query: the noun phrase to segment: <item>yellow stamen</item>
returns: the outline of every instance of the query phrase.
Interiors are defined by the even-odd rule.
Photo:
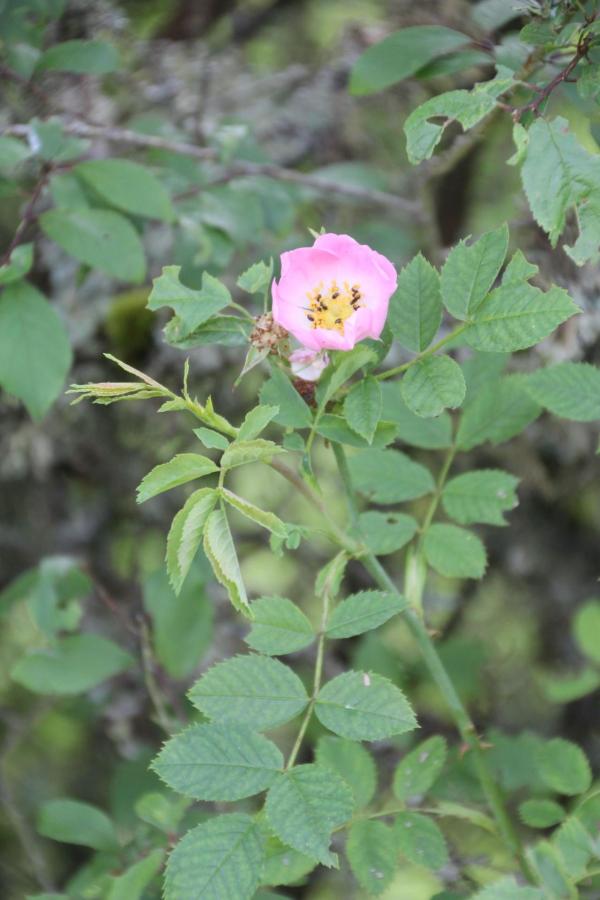
[[[342,288],[334,279],[326,290],[322,281],[312,290],[306,294],[310,304],[307,310],[307,317],[312,327],[333,330],[343,334],[345,321],[361,306],[362,292],[359,284],[350,285],[348,281],[344,281]]]

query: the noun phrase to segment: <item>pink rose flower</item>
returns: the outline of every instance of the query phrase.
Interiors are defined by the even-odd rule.
[[[307,348],[314,350],[328,349],[349,350],[358,342],[366,338],[378,338],[383,330],[388,310],[389,300],[397,286],[397,272],[389,260],[366,245],[361,245],[348,235],[325,234],[318,237],[312,247],[301,248],[281,254],[281,279],[272,285],[273,319],[293,335]]]
[[[324,351],[316,351],[305,348],[299,348],[289,355],[289,360],[293,374],[306,381],[314,381],[318,380],[323,371],[329,363],[329,357]]]

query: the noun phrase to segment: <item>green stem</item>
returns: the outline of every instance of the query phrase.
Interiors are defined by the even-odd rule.
[[[417,355],[411,360],[401,365],[378,374],[374,376],[377,380],[382,381],[399,374],[403,373],[417,362],[422,360],[434,354],[443,347],[452,341],[469,327],[469,323],[462,323],[447,335],[421,353]]]

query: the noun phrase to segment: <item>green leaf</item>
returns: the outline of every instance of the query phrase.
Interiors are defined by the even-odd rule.
[[[539,682],[546,696],[550,702],[563,705],[571,702],[595,691],[600,687],[600,673],[596,668],[588,667],[573,673],[569,672],[558,674],[543,672],[538,675]]]
[[[268,792],[265,808],[268,824],[279,839],[301,853],[316,859],[324,865],[337,867],[337,856],[329,850],[330,837],[333,830],[350,819],[353,809],[352,792],[346,783],[330,769],[313,764],[294,766],[278,779]]]
[[[160,870],[164,856],[164,850],[160,847],[150,852],[140,860],[132,865],[122,874],[113,879],[106,900],[143,900],[145,889]]]
[[[439,777],[445,763],[447,755],[447,746],[444,738],[436,735],[420,743],[403,758],[395,770],[393,782],[394,795],[404,802],[414,797],[421,797],[427,793]]]
[[[562,900],[567,900],[575,896],[572,883],[560,854],[549,841],[539,841],[534,845],[528,848],[527,858],[535,879],[543,888],[543,897],[550,897]]]
[[[290,599],[279,597],[261,597],[252,604],[254,618],[250,632],[244,639],[251,648],[260,653],[278,656],[294,652],[311,644],[315,636],[312,626],[302,611]]]
[[[598,858],[597,847],[592,837],[576,816],[570,816],[563,823],[552,835],[552,843],[559,853],[568,875],[573,879],[580,880],[585,876],[588,863],[592,857]]]
[[[349,426],[370,444],[373,440],[381,414],[382,406],[381,389],[378,381],[372,377],[368,377],[359,381],[351,388],[344,401],[343,409],[344,415]]]
[[[452,122],[458,121],[465,131],[472,128],[495,108],[497,97],[509,89],[512,83],[512,71],[499,68],[497,77],[492,81],[476,84],[472,91],[456,90],[435,96],[416,108],[405,120],[404,129],[407,140],[407,153],[410,163],[415,164],[431,157],[447,126]],[[439,119],[445,120],[440,124]]]
[[[379,675],[353,671],[348,671],[329,681],[320,689],[315,706],[315,713],[323,725],[343,737],[358,740],[376,740],[407,732],[418,726],[413,712],[403,693],[387,679]]]
[[[218,471],[216,464],[207,457],[192,453],[182,453],[174,456],[171,460],[152,469],[143,479],[137,489],[137,502],[141,504],[159,494],[196,479]]]
[[[336,393],[356,372],[370,364],[374,364],[378,360],[375,351],[367,345],[359,344],[352,350],[345,352],[340,352],[334,360],[333,364],[329,366],[320,381],[317,390],[317,397],[319,405],[319,415],[323,412],[327,403],[333,398]]]
[[[369,511],[359,515],[358,529],[361,536],[371,551],[377,555],[383,555],[395,552],[405,546],[412,539],[419,525],[413,517],[400,513],[384,513],[377,511]]]
[[[139,216],[172,222],[175,214],[169,194],[157,177],[146,167],[130,160],[120,159],[104,159],[81,162],[73,168],[74,174],[93,189],[104,200],[121,210]]]
[[[533,828],[548,828],[559,823],[564,819],[565,811],[559,804],[554,801],[546,799],[531,799],[524,802],[519,805],[519,815],[522,821],[527,825]]]
[[[478,308],[472,323],[465,332],[466,341],[473,348],[484,351],[503,351],[512,352],[530,347],[544,339],[560,324],[580,311],[565,290],[554,286],[545,293],[527,283],[502,285],[490,293],[487,298]]]
[[[367,749],[357,742],[331,735],[324,735],[319,738],[315,752],[316,762],[321,766],[329,767],[344,779],[354,793],[355,807],[359,809],[368,805],[374,797],[377,785],[377,769],[374,759]]]
[[[485,572],[486,564],[486,554],[484,546],[478,537],[465,529],[450,524],[435,523],[430,528],[425,537],[424,548],[427,561],[437,572],[446,577],[469,578],[481,578]]]
[[[231,443],[221,458],[221,465],[223,469],[228,469],[254,462],[260,461],[269,462],[275,454],[285,452],[282,448],[272,441],[257,438],[253,440],[237,440]]]
[[[336,639],[352,637],[378,627],[406,608],[406,599],[400,595],[374,590],[368,590],[351,595],[342,601],[334,610],[327,624],[326,633],[329,638]]]
[[[28,146],[20,140],[7,136],[0,136],[0,173],[7,176],[25,160],[32,155],[32,151]]]
[[[171,789],[186,796],[205,801],[233,801],[252,796],[265,790],[273,783],[284,763],[281,752],[271,741],[244,725],[229,722],[225,724],[216,723],[193,725],[169,740],[152,763],[152,768]]]
[[[238,278],[236,283],[241,289],[250,294],[256,294],[266,290],[270,283],[273,275],[273,262],[271,259],[269,266],[263,261],[259,261],[251,266]]]
[[[256,438],[277,415],[280,411],[278,406],[258,405],[247,413],[238,431],[237,440],[242,441],[247,441]]]
[[[144,606],[152,618],[152,644],[157,660],[171,677],[177,679],[185,678],[194,670],[211,643],[213,632],[213,604],[207,595],[204,578],[198,576],[194,568],[177,595],[169,583],[165,570],[161,568],[143,582],[143,596]]]
[[[469,36],[445,27],[432,25],[409,27],[393,33],[377,44],[370,47],[358,58],[352,70],[350,80],[350,92],[355,95],[365,95],[378,92],[414,74],[430,61],[470,42]]]
[[[591,660],[596,663],[600,663],[600,601],[594,599],[583,604],[576,612],[573,624],[573,634],[582,652]]]
[[[193,432],[207,449],[214,449],[225,450],[229,445],[230,441],[223,435],[211,429],[204,427],[193,429]]]
[[[326,413],[319,418],[316,428],[317,433],[331,441],[359,448],[367,448],[371,446],[377,448],[384,448],[396,439],[398,430],[397,425],[391,422],[379,421],[377,425],[372,439],[370,443],[353,430],[342,416]]]
[[[526,886],[519,886],[513,876],[508,876],[488,886],[474,895],[472,900],[547,900],[546,895],[538,888]]]
[[[178,339],[192,335],[198,328],[206,323],[216,313],[231,303],[231,296],[228,289],[217,279],[205,271],[202,276],[202,286],[200,290],[194,290],[181,283],[179,275],[181,266],[166,266],[158,277],[153,280],[153,286],[147,302],[148,309],[155,311],[165,306],[172,308],[178,318]]]
[[[238,722],[259,731],[269,730],[294,718],[306,707],[308,700],[305,688],[296,674],[287,666],[275,659],[251,654],[233,657],[215,665],[205,673],[189,692],[190,699],[194,706],[211,718],[220,722]]]
[[[119,65],[118,53],[113,45],[101,40],[80,40],[76,39],[54,44],[40,56],[36,66],[36,72],[47,71],[63,71],[82,74],[102,75],[116,70]]]
[[[33,264],[33,243],[19,245],[12,251],[8,262],[0,266],[0,286],[6,285],[22,279],[30,270]]]
[[[460,320],[466,320],[474,314],[491,289],[505,260],[508,247],[509,235],[508,228],[506,223],[499,228],[486,233],[469,246],[464,239],[450,251],[441,273],[441,289],[444,305],[453,316]]]
[[[248,342],[251,323],[237,316],[231,315],[215,315],[197,328],[189,332],[185,323],[179,316],[174,316],[167,324],[163,330],[164,337],[167,343],[179,349],[185,350],[213,344],[219,344],[230,347],[245,347]]]
[[[519,479],[503,471],[489,469],[469,472],[452,478],[445,486],[442,496],[442,504],[448,516],[461,524],[484,523],[501,526],[507,524],[503,512],[516,508],[518,501],[515,492]]]
[[[175,516],[171,525],[167,540],[166,560],[169,579],[176,594],[180,592],[187,575],[200,545],[207,520],[218,499],[219,495],[217,491],[207,488],[201,488],[190,495],[183,507]]]
[[[231,506],[247,518],[281,538],[286,538],[288,535],[288,529],[284,522],[273,513],[262,509],[224,488],[222,488],[220,493],[224,500]]]
[[[402,387],[402,381],[397,382],[386,382],[382,384],[383,410],[383,418],[396,423],[398,432],[398,440],[413,446],[425,449],[440,449],[449,447],[452,441],[452,424],[448,413],[443,413],[438,417],[430,419],[424,419],[411,411],[406,405],[401,395]]]
[[[215,576],[227,591],[230,600],[234,608],[251,619],[252,615],[240,569],[237,554],[225,512],[221,508],[217,508],[210,514],[205,526],[203,543],[204,551],[211,564]]]
[[[170,854],[166,867],[164,891],[165,900],[181,900],[185,897],[200,897],[205,900],[252,900],[259,882],[264,861],[263,841],[257,823],[249,816],[238,812],[212,818],[189,831]]]
[[[282,843],[279,839],[272,834],[265,824],[264,831],[266,860],[261,880],[263,884],[274,885],[293,885],[313,870],[317,864],[315,860]],[[268,897],[278,898],[282,895],[268,894]],[[257,893],[255,900],[260,896]]]
[[[457,444],[460,450],[468,450],[487,441],[496,444],[503,443],[516,435],[539,416],[541,409],[525,391],[520,376],[507,376],[486,384],[478,390],[473,399],[464,409],[457,433]]]
[[[591,773],[588,761],[582,750],[575,744],[561,738],[555,738],[543,743],[537,750],[536,757],[539,773],[546,785],[558,793],[570,795],[582,794],[589,789],[591,782]]]
[[[438,416],[444,409],[460,407],[464,399],[466,390],[464,378],[459,365],[449,356],[434,356],[417,361],[406,373],[401,383],[402,396],[408,408],[417,415],[425,418]]]
[[[349,864],[353,873],[360,884],[369,895],[379,895],[388,887],[398,866],[396,841],[393,830],[382,822],[373,820],[354,822],[349,831],[346,849]]]
[[[387,505],[424,496],[434,490],[434,482],[430,472],[423,466],[414,462],[402,452],[388,449],[384,450],[371,449],[356,452],[348,459],[352,480],[356,489],[375,502]]]
[[[269,380],[264,383],[260,391],[260,400],[262,404],[269,404],[279,407],[279,412],[275,417],[274,421],[286,427],[299,428],[310,427],[312,420],[312,414],[309,407],[295,389],[283,372],[278,369],[273,369]]]
[[[89,847],[99,850],[115,850],[119,844],[113,823],[104,812],[92,805],[67,798],[50,800],[38,809],[37,822],[37,830],[39,834],[57,841]]]
[[[388,322],[395,338],[406,348],[415,352],[421,352],[427,348],[435,336],[440,326],[442,315],[442,304],[440,290],[440,279],[437,270],[419,253],[399,274],[397,292],[391,297]]]
[[[36,289],[24,282],[17,282],[4,289],[0,295],[0,386],[23,401],[33,418],[40,419],[62,390],[65,378],[71,364],[72,356],[68,338],[61,320],[47,301]]]
[[[122,281],[138,283],[143,281],[146,271],[146,266],[143,246],[136,231],[128,219],[113,211],[109,210],[78,208],[80,209],[53,209],[42,214],[38,219],[45,234],[69,254],[82,263],[105,272]]]
[[[566,419],[578,421],[592,421],[600,419],[600,369],[587,363],[565,362],[550,367],[538,370],[524,377],[523,384],[526,391],[534,400],[552,413]]]
[[[86,691],[129,667],[134,661],[132,657],[111,641],[94,634],[79,634],[61,639],[48,648],[34,651],[21,658],[11,670],[11,678],[35,693],[67,695],[81,693]]]
[[[394,825],[394,834],[401,853],[411,862],[417,865],[422,865],[430,869],[435,870],[442,868],[448,861],[448,853],[445,840],[441,831],[435,822],[421,814],[412,812],[403,812],[396,819]]]

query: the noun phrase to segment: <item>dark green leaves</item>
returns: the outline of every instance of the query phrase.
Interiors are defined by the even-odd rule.
[[[469,43],[469,37],[451,29],[440,26],[417,26],[403,29],[392,34],[379,43],[371,47],[362,54],[355,64],[351,74],[350,91],[356,95],[371,94],[382,90],[412,75],[432,60]]]
[[[430,492],[434,487],[433,479],[429,471],[423,466],[414,462],[404,453],[394,450],[374,450],[358,451],[349,458],[349,465],[353,483],[356,489],[374,501],[385,505],[420,497]]]
[[[435,336],[440,326],[442,315],[442,304],[440,292],[440,280],[437,270],[419,253],[400,273],[398,280],[398,287],[390,302],[388,322],[394,336],[404,347],[415,352],[421,352],[427,348]]]
[[[199,454],[183,453],[175,456],[168,462],[157,466],[146,475],[140,484],[137,491],[137,502],[142,503],[158,494],[206,475],[216,472],[218,468],[212,460]]]
[[[282,655],[294,652],[307,646],[314,640],[315,635],[310,623],[302,611],[288,599],[279,597],[262,597],[251,604],[254,617],[251,630],[245,639],[246,643],[256,651],[270,655]]]
[[[600,419],[600,369],[585,363],[565,362],[546,368],[537,370],[524,378],[523,386],[527,393],[538,403],[554,414],[563,418],[578,421],[591,421]]]
[[[113,824],[106,814],[92,805],[67,798],[50,800],[39,809],[37,820],[37,829],[40,834],[53,840],[90,847],[99,850],[113,850],[118,847],[118,841]]]
[[[588,761],[582,750],[575,744],[561,738],[555,738],[542,744],[538,749],[536,759],[540,774],[546,785],[561,794],[574,795],[581,794],[590,788],[591,780],[591,773]]]
[[[233,897],[240,900],[251,900],[258,885],[264,860],[263,840],[256,822],[248,815],[234,813],[213,818],[189,831],[173,850],[168,860],[165,876],[165,900],[180,900],[184,897],[201,897],[205,900],[229,900]]]
[[[365,820],[354,823],[349,830],[346,850],[351,869],[361,886],[371,895],[376,896],[384,891],[389,884],[397,867],[397,841],[391,828],[380,821],[372,820]]]
[[[533,828],[547,828],[559,823],[564,817],[565,813],[563,808],[559,804],[554,801],[546,799],[530,799],[519,805],[519,814],[523,822],[527,825]]]
[[[75,166],[73,171],[84,183],[92,188],[100,197],[111,205],[131,214],[171,222],[175,216],[169,195],[157,177],[148,169],[138,163],[122,159],[88,160]]]
[[[129,220],[117,213],[110,210],[78,208],[80,209],[52,209],[42,214],[39,221],[44,233],[72,256],[88,266],[99,269],[120,280],[138,283],[144,279],[146,268],[143,248],[139,236]]]
[[[438,572],[446,577],[471,578],[481,578],[485,572],[486,564],[486,555],[484,546],[476,536],[465,529],[450,524],[435,523],[430,528],[425,536],[424,549],[428,563]]]
[[[378,381],[372,377],[367,377],[359,381],[351,388],[344,401],[344,415],[349,426],[369,443],[372,442],[381,414],[382,406],[381,389]]]
[[[178,332],[178,340],[189,335],[210,319],[215,314],[232,302],[229,291],[218,279],[206,272],[202,275],[202,286],[200,290],[194,290],[182,284],[179,278],[180,266],[168,266],[163,268],[161,275],[153,280],[153,287],[148,300],[148,309],[155,310],[167,306],[171,307],[177,316]]]
[[[537,418],[541,411],[539,406],[526,392],[519,376],[512,375],[484,384],[476,393],[473,400],[466,405],[457,433],[457,444],[460,449],[467,450],[487,441],[496,444],[502,443],[519,433],[529,424]]]
[[[353,810],[352,792],[346,783],[333,770],[317,765],[300,765],[292,768],[278,779],[268,794],[265,808],[269,826],[282,841],[300,852],[317,859],[326,866],[337,866],[337,857],[329,850],[330,836],[333,829],[342,825],[351,817]]]
[[[436,735],[419,744],[401,760],[394,774],[393,786],[394,794],[400,799],[406,801],[413,797],[420,797],[426,794],[435,782],[440,774],[446,760],[447,750],[446,742],[443,737]]]
[[[275,421],[284,426],[295,428],[309,427],[312,422],[312,414],[309,407],[294,388],[287,377],[278,369],[273,369],[270,379],[264,384],[260,392],[261,403],[279,406],[279,411],[275,417]]]
[[[191,701],[197,708],[216,721],[223,722],[239,722],[257,730],[268,730],[286,722],[298,715],[306,706],[308,699],[304,686],[296,674],[287,666],[275,659],[254,655],[240,655],[224,661],[210,668],[191,689],[189,695]]]
[[[447,483],[442,494],[442,503],[448,516],[461,524],[469,524],[478,522],[496,525],[506,525],[503,512],[513,509],[518,503],[515,492],[518,479],[508,473],[498,470],[479,470],[456,476]]]
[[[232,801],[251,796],[267,789],[274,781],[283,766],[283,757],[275,744],[243,725],[229,722],[224,725],[216,723],[201,725],[193,725],[167,742],[153,763],[153,768],[171,789],[193,798],[208,801]]]
[[[508,227],[504,225],[496,230],[485,234],[470,246],[463,240],[450,251],[441,273],[441,290],[444,304],[450,313],[459,320],[466,320],[474,314],[492,287],[504,261],[508,247]]]
[[[39,59],[36,66],[36,71],[62,71],[83,74],[101,75],[113,71],[118,67],[119,61],[116,49],[110,44],[104,41],[96,40],[80,40],[76,39],[56,44],[44,52]]]
[[[406,601],[401,595],[372,590],[361,592],[351,595],[342,601],[334,610],[329,620],[326,631],[328,637],[336,639],[352,637],[378,627],[406,608]]]
[[[66,375],[71,363],[71,352],[67,335],[60,319],[48,302],[36,289],[24,282],[17,282],[4,289],[0,295],[0,386],[23,401],[31,415],[37,419],[41,418],[62,389]]]
[[[74,694],[84,692],[129,667],[134,661],[132,657],[111,641],[94,634],[81,634],[60,639],[48,648],[34,651],[20,659],[12,669],[11,678],[36,693],[47,694]]]
[[[395,552],[407,544],[417,531],[418,525],[414,517],[401,513],[386,513],[372,510],[359,515],[359,527],[360,535],[371,551],[377,555],[383,555]]]
[[[394,824],[394,831],[400,851],[411,862],[435,870],[440,868],[448,862],[448,852],[444,838],[437,824],[429,818],[418,813],[410,812],[403,812],[397,818]]]
[[[319,692],[315,708],[316,715],[325,726],[338,735],[357,740],[377,740],[417,728],[417,723],[413,712],[402,692],[389,681],[381,676],[364,672],[350,671],[338,676],[324,685]]]
[[[459,407],[463,402],[466,388],[462,372],[458,364],[447,355],[433,356],[417,361],[407,372],[401,382],[402,396],[408,408],[417,415],[425,418],[438,416],[444,409]]]

